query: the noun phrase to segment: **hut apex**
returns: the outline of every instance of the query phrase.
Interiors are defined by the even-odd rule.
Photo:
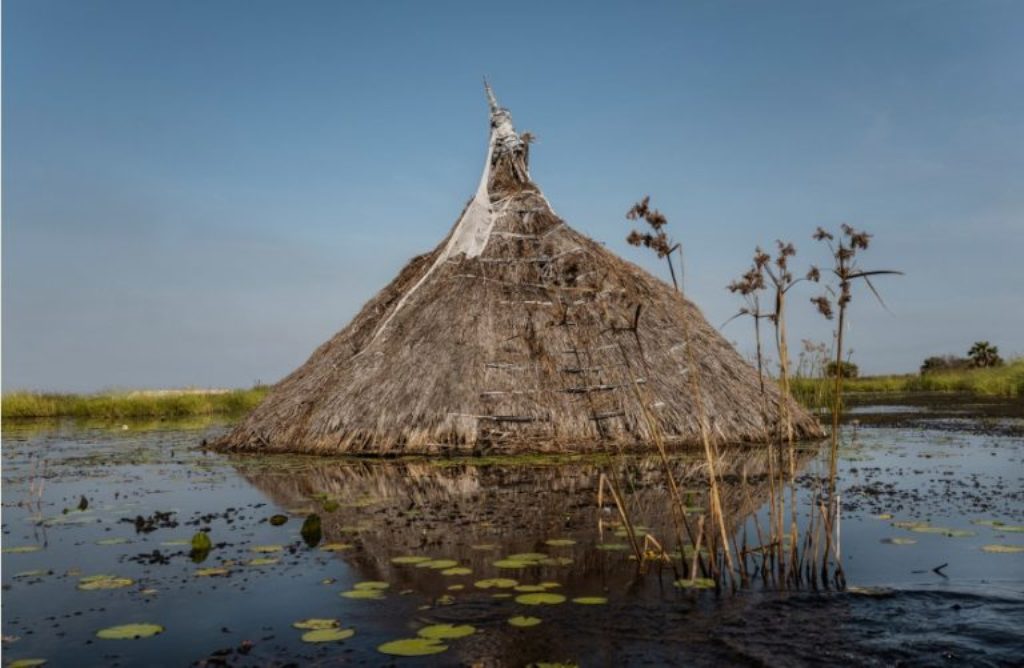
[[[575,230],[559,218],[529,175],[529,138],[516,132],[510,112],[499,104],[490,86],[485,83],[490,122],[486,157],[477,190],[444,240],[434,250],[416,257],[339,332],[319,347],[303,365],[279,382],[256,409],[216,445],[231,451],[285,451],[330,454],[474,454],[532,452],[579,452],[618,448],[650,448],[652,418],[668,443],[683,445],[701,442],[697,403],[688,379],[690,344],[701,375],[701,397],[712,435],[722,442],[760,441],[779,425],[779,390],[767,382],[763,399],[757,373],[706,321],[698,309],[669,286]],[[808,412],[786,399],[797,438],[821,436],[821,428]]]

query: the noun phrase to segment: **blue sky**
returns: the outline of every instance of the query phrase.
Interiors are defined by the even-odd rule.
[[[989,339],[1005,354],[1024,353],[1024,2],[975,1],[533,3],[6,0],[3,4],[3,382],[6,389],[90,390],[110,387],[235,386],[274,381],[302,362],[413,256],[442,239],[476,185],[485,151],[487,119],[480,78],[487,74],[520,128],[537,134],[531,171],[560,215],[613,250],[660,273],[661,265],[626,245],[624,213],[635,199],[649,193],[687,249],[687,287],[715,326],[739,307],[724,286],[747,266],[753,246],[782,238],[796,242],[798,266],[826,259],[809,237],[815,226],[848,222],[877,235],[864,264],[908,273],[884,282],[888,313],[864,292],[853,303],[849,339],[854,359],[868,372],[911,371],[930,354],[963,353],[975,339]],[[815,314],[805,290],[792,298],[791,337],[829,340],[829,326]],[[748,322],[733,322],[723,331],[746,354],[752,349]]]

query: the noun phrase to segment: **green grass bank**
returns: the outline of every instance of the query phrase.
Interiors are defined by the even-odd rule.
[[[261,386],[248,389],[221,391],[188,390],[160,391],[110,392],[87,394],[44,393],[19,391],[4,394],[0,403],[3,419],[51,418],[60,417],[93,418],[176,418],[206,415],[239,415],[255,407],[267,394],[269,387]]]

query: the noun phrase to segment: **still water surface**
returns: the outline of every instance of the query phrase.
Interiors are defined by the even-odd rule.
[[[847,429],[841,458],[842,554],[847,590],[772,592],[756,586],[730,594],[674,588],[679,564],[654,567],[639,575],[612,507],[597,508],[598,476],[610,471],[622,479],[633,520],[668,546],[673,532],[660,463],[645,458],[526,458],[515,460],[405,460],[378,462],[281,456],[236,458],[206,451],[199,445],[226,429],[218,423],[6,423],[3,435],[3,662],[39,657],[54,666],[203,665],[525,665],[548,662],[589,666],[652,665],[807,665],[824,662],[848,665],[1020,665],[1024,660],[1024,553],[986,551],[1024,546],[1024,420],[1002,404],[998,419],[945,417],[936,411],[861,408]],[[725,502],[747,544],[755,544],[753,517],[764,518],[763,454],[747,448],[725,450]],[[417,659],[381,654],[377,647],[436,624],[470,625],[470,635],[436,643],[448,649]],[[681,454],[671,464],[694,514],[705,504],[700,457]],[[292,623],[309,618],[334,619],[355,634],[338,642],[307,643]],[[827,470],[827,453],[811,444],[801,454],[802,499]],[[98,639],[99,630],[128,623],[159,624],[164,632],[141,640]],[[199,529],[206,529],[215,547],[201,564],[191,559],[188,542]],[[299,535],[303,519],[313,512],[322,519],[322,538],[313,548]],[[115,588],[81,589],[95,575],[116,576]],[[528,605],[523,593],[553,593],[548,605]],[[527,565],[504,567],[510,555],[528,554]],[[535,626],[512,626],[513,617],[537,618]],[[950,531],[905,529],[912,522]],[[513,582],[509,588],[485,582],[497,578]],[[380,586],[376,594],[343,594]]]

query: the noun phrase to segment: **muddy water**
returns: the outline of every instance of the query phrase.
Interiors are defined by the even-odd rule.
[[[198,444],[224,431],[222,423],[154,424],[6,423],[3,435],[3,661],[37,657],[55,665],[333,665],[337,664],[524,665],[543,662],[585,665],[684,664],[698,665],[947,664],[1014,665],[1024,660],[1024,553],[997,551],[1024,545],[1024,414],[1019,403],[926,406],[909,400],[904,404],[859,407],[847,425],[841,458],[842,556],[848,589],[780,592],[753,586],[735,593],[680,590],[672,585],[684,567],[676,561],[639,574],[613,507],[596,505],[599,474],[611,472],[621,481],[631,515],[644,531],[671,547],[673,533],[660,463],[647,459],[525,458],[521,460],[371,462],[294,457],[234,458],[204,451]],[[725,504],[741,542],[756,544],[754,517],[764,519],[764,456],[753,448],[724,450]],[[429,657],[405,658],[382,654],[377,647],[436,624],[469,625],[472,634],[434,643]],[[672,465],[694,518],[705,504],[703,468],[697,456],[674,456]],[[292,623],[308,618],[335,619],[354,634],[337,642],[309,643]],[[800,452],[801,508],[827,469],[826,453],[811,444]],[[164,632],[141,639],[112,640],[96,637],[99,630],[129,623],[157,623]],[[202,529],[215,545],[202,561],[186,543]],[[321,519],[321,536],[301,536],[300,527],[311,513]],[[112,588],[89,588],[95,575],[115,576]],[[525,589],[477,586],[499,577]],[[540,623],[522,628],[508,624],[512,617],[534,617]],[[532,606],[522,596],[537,593],[552,603]]]

